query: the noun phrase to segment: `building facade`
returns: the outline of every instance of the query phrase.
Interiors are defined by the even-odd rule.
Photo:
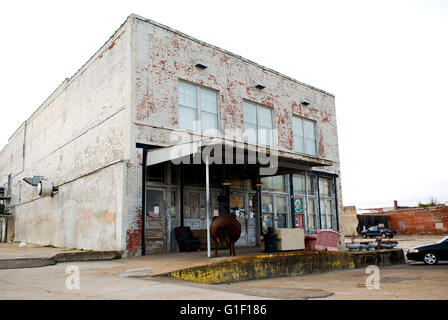
[[[210,187],[209,215],[217,215],[226,210],[238,217],[242,227],[242,234],[237,246],[257,246],[260,235],[269,228],[300,227],[311,233],[319,229],[341,229],[339,217],[342,210],[338,144],[334,95],[295,80],[236,55],[139,16],[131,15],[93,57],[71,78],[64,81],[59,87],[15,133],[0,153],[0,184],[7,188],[6,210],[14,217],[14,239],[42,245],[99,250],[122,250],[125,256],[177,250],[173,229],[183,224],[194,229],[206,229],[205,165],[202,156],[207,150],[212,158],[208,183]],[[27,182],[33,177],[53,182],[55,193],[50,197],[39,196],[37,188]],[[195,152],[173,155],[172,146],[196,146]],[[226,159],[218,149],[231,151],[232,156]]]

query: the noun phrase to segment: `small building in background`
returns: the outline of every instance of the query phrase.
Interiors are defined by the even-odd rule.
[[[429,207],[423,207],[400,206],[395,199],[393,207],[363,209],[364,213],[358,215],[359,224],[358,227],[358,232],[375,225],[382,225],[388,228],[392,228],[397,230],[398,234],[448,234],[448,206],[444,204],[436,205]]]

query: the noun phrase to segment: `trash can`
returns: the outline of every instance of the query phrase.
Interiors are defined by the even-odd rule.
[[[276,253],[277,251],[277,235],[276,235],[271,227],[269,227],[267,233],[263,235],[264,243],[264,248],[265,246],[264,252],[269,253]]]

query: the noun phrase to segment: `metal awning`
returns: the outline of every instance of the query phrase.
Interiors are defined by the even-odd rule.
[[[260,152],[269,157],[274,153],[277,155],[278,165],[283,171],[308,170],[314,167],[331,166],[335,163],[330,160],[291,152],[283,150],[271,149],[249,144],[218,138],[208,138],[201,140],[164,147],[152,149],[147,151],[147,166],[169,161],[179,160],[181,158],[193,155],[207,147],[211,149],[216,148],[220,146],[224,148],[229,147],[239,151],[244,152],[244,164],[248,164],[247,155],[250,152]],[[223,158],[222,164],[229,164]],[[225,150],[221,153],[225,158]]]

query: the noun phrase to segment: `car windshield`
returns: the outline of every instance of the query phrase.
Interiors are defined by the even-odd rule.
[[[445,237],[438,241],[437,243],[442,243],[446,241],[448,241],[448,236],[446,237]]]

